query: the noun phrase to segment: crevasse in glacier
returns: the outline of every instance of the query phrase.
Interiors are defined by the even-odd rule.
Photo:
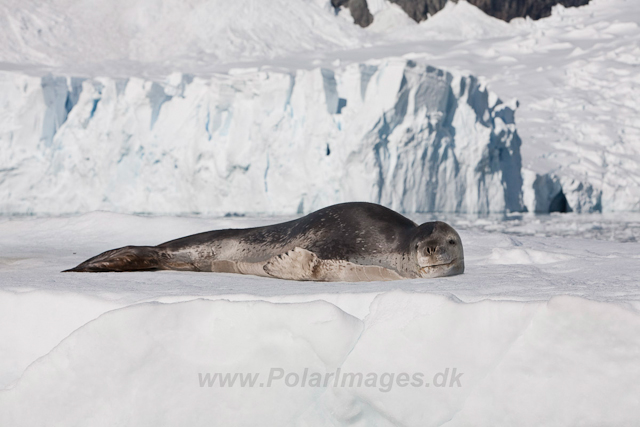
[[[303,213],[334,203],[357,200],[378,202],[400,211],[495,212],[523,210],[520,143],[515,126],[515,102],[503,103],[475,77],[436,69],[422,62],[392,58],[332,69],[293,70],[239,69],[203,78],[176,73],[159,82],[141,79],[81,78],[54,76],[34,77],[11,72],[0,72],[1,130],[0,211],[7,213],[75,213],[101,209],[122,212],[225,214],[229,212],[285,214]]]

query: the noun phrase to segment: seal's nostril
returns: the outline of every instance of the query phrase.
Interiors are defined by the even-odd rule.
[[[428,255],[432,255],[436,253],[437,247],[433,246],[427,246],[425,249],[425,253]]]

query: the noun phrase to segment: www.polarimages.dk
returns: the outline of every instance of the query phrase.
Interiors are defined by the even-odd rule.
[[[275,386],[298,387],[358,387],[377,388],[383,392],[390,392],[394,386],[402,388],[409,387],[462,387],[461,380],[463,373],[454,368],[447,368],[431,376],[421,372],[411,374],[406,372],[394,373],[387,372],[381,373],[370,372],[366,373],[341,372],[340,367],[334,372],[321,373],[311,372],[306,367],[302,373],[294,372],[287,372],[281,368],[271,368],[266,382],[260,380],[260,373],[198,373],[199,387],[270,387]],[[431,378],[430,382],[425,380]]]

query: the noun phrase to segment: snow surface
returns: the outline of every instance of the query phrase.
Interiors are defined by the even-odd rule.
[[[139,62],[150,68],[169,64],[173,67],[190,64],[224,62],[280,56],[314,49],[327,50],[359,46],[359,30],[347,21],[337,20],[329,10],[327,2],[308,0],[272,0],[268,2],[252,0],[191,0],[187,1],[175,0],[164,1],[150,0],[114,0],[107,2],[96,0],[75,1],[67,0],[4,0],[0,5],[0,61],[7,63],[85,66],[92,63],[111,63],[116,68]]]
[[[107,192],[118,187],[118,182],[136,180],[139,187],[155,191],[157,200],[141,201],[139,196],[119,194],[123,201],[134,199],[145,206],[131,206],[129,212],[143,211],[166,212],[212,212],[212,202],[185,203],[170,192],[160,192],[157,183],[170,179],[178,188],[193,189],[193,158],[188,165],[177,165],[185,175],[171,176],[168,169],[144,166],[142,181],[135,169],[149,160],[126,135],[154,124],[143,143],[154,145],[154,132],[171,141],[173,153],[161,148],[153,160],[191,159],[211,139],[217,142],[218,135],[208,134],[202,105],[231,120],[251,107],[254,122],[265,121],[252,145],[262,156],[251,163],[253,176],[237,187],[258,197],[263,188],[257,177],[272,172],[266,151],[273,138],[308,146],[314,164],[322,164],[320,153],[328,148],[316,141],[324,137],[335,152],[336,127],[347,129],[345,139],[362,138],[363,122],[354,113],[359,102],[358,64],[412,60],[444,69],[456,76],[482,76],[492,92],[512,105],[514,98],[520,101],[515,120],[522,143],[522,171],[523,201],[529,211],[547,212],[562,191],[572,211],[640,211],[640,145],[639,68],[640,10],[633,0],[595,0],[583,8],[554,8],[553,16],[537,21],[515,19],[509,24],[491,17],[463,1],[448,4],[445,9],[419,25],[405,18],[397,6],[381,0],[370,3],[377,20],[369,29],[362,29],[337,16],[326,1],[297,0],[284,2],[234,1],[232,7],[222,7],[220,1],[160,2],[141,0],[118,3],[119,8],[97,1],[72,2],[60,0],[46,2],[5,0],[1,3],[0,52],[2,75],[2,142],[4,146],[1,172],[3,212],[80,212],[97,207],[96,188]],[[305,94],[317,108],[287,119],[275,113],[286,98],[290,76],[316,76],[324,71],[327,84],[313,83]],[[76,171],[92,184],[75,191],[63,178],[31,188],[45,170],[56,173],[62,159],[48,151],[47,143],[53,141],[63,154],[66,173]],[[461,208],[459,197],[447,204],[410,202],[406,210],[496,211],[515,206],[498,198],[494,206],[486,207],[470,200]],[[216,167],[221,175],[241,173],[250,163],[222,156],[201,160],[209,171]],[[122,155],[123,166],[113,165],[113,156],[99,154],[105,164],[88,164],[78,139]],[[277,127],[278,117],[289,123],[312,122],[321,128],[306,134],[282,133]],[[97,92],[129,87],[132,83],[138,93],[109,97],[121,107],[102,112],[104,98]],[[272,201],[280,213],[295,214],[304,196],[293,190],[285,203]],[[333,184],[315,202],[306,197],[303,212],[330,200],[341,200]],[[489,187],[489,200],[502,191],[482,173],[476,175],[473,187]],[[453,127],[464,132],[455,139],[456,144],[473,143],[477,136],[473,129]],[[383,92],[394,86],[385,84],[366,94],[379,101],[393,99]],[[302,187],[313,187],[315,181],[292,169],[294,181]],[[33,122],[21,122],[5,111],[31,111]],[[75,197],[94,201],[55,206],[54,195],[63,201]],[[211,194],[211,201],[229,195],[225,186]],[[96,133],[97,121],[88,120],[93,112],[100,116],[104,131]],[[337,94],[330,100],[324,95],[333,88],[330,73],[334,73]],[[44,77],[50,72],[55,76],[76,76],[92,80],[68,77],[66,90],[58,77]],[[256,79],[268,78],[260,87],[274,85],[267,94],[256,87]],[[261,104],[259,112],[254,105],[234,104],[231,99]],[[468,177],[447,181],[468,187]],[[101,207],[122,210],[106,199]],[[48,96],[38,90],[39,83],[52,91]],[[367,180],[369,201],[376,190]],[[246,143],[247,133],[231,137]],[[331,120],[317,103],[326,103]],[[387,144],[383,137],[371,143]],[[433,194],[412,197],[432,199]],[[49,104],[48,114],[41,103]]]
[[[459,229],[465,247],[466,273],[448,278],[347,284],[299,282],[227,274],[174,272],[75,274],[58,272],[102,251],[127,244],[155,244],[175,237],[216,228],[258,226],[287,218],[230,218],[146,217],[97,212],[80,216],[47,218],[5,218],[0,221],[0,354],[0,425],[169,425],[181,422],[190,425],[232,424],[291,425],[466,425],[517,425],[630,424],[639,416],[638,361],[640,345],[640,243],[640,218],[636,216],[587,215],[517,216],[506,221],[495,218],[451,217],[447,219]],[[366,372],[381,373],[423,372],[429,377],[448,368],[463,372],[460,388],[393,387],[390,391],[363,387],[291,388],[279,383],[270,388],[243,388],[199,387],[198,372],[258,373],[266,380],[272,367],[291,372]]]

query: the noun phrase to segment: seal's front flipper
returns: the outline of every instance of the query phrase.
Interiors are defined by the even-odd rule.
[[[361,265],[341,260],[322,260],[316,268],[315,274],[318,278],[315,280],[330,281],[356,282],[371,281],[386,281],[403,279],[403,277],[395,271],[381,266]]]
[[[285,253],[271,258],[263,267],[264,271],[273,277],[290,280],[323,280],[316,278],[314,272],[320,260],[313,252],[297,247]]]
[[[368,281],[379,281],[398,280],[404,278],[395,271],[379,266],[358,265],[344,260],[321,260],[312,252],[297,247],[292,250],[272,258],[265,264],[264,269],[269,275],[278,278],[292,280],[337,281],[353,282]]]
[[[163,269],[162,265],[164,252],[156,247],[142,246],[129,246],[108,251],[87,260],[76,267],[63,272],[112,272],[135,271],[145,271]]]

